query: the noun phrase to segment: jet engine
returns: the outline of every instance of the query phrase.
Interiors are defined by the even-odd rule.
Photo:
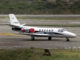
[[[34,28],[30,28],[29,31],[29,33],[34,33],[35,32]]]
[[[22,28],[21,30],[22,32],[33,33],[35,32],[34,28],[26,29]]]
[[[15,31],[20,31],[21,29],[22,28],[14,27],[11,29]]]
[[[27,31],[23,28],[20,30],[23,32]]]

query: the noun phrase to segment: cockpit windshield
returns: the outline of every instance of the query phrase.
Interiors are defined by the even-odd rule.
[[[58,32],[62,32],[66,31],[66,29],[59,29]]]

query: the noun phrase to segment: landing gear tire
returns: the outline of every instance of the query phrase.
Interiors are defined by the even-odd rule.
[[[69,42],[71,40],[69,38],[65,38],[68,40],[65,41]]]
[[[48,40],[51,40],[52,38],[53,37],[48,37]]]
[[[31,40],[34,41],[35,39],[35,37],[33,36],[31,36]]]

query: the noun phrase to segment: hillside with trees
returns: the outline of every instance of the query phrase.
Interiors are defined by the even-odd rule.
[[[11,13],[20,14],[80,14],[80,1],[78,0],[74,1],[76,0],[69,0],[71,1],[63,0],[57,0],[53,1],[49,0],[0,0],[0,14],[7,14]]]

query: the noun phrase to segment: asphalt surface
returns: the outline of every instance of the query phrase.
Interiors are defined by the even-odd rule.
[[[80,48],[80,27],[62,27],[65,28],[68,30],[77,34],[77,37],[75,38],[70,39],[70,42],[67,42],[65,38],[54,38],[50,41],[48,41],[47,37],[36,37],[36,40],[35,41],[31,41],[31,37],[29,36],[21,35],[16,32],[12,31],[10,27],[6,25],[0,25],[0,49],[7,49],[20,48],[28,48],[32,47],[39,48],[51,48],[49,49],[56,48],[54,49],[59,48]]]
[[[19,20],[21,24],[34,25],[40,25],[40,24],[44,25],[51,24],[51,25],[56,24],[66,24],[64,25],[70,24],[74,24],[72,25],[76,24],[74,25],[79,24],[80,24],[80,20],[45,20],[41,19],[43,20],[30,19],[17,19]],[[0,24],[9,24],[9,19],[0,19]]]

